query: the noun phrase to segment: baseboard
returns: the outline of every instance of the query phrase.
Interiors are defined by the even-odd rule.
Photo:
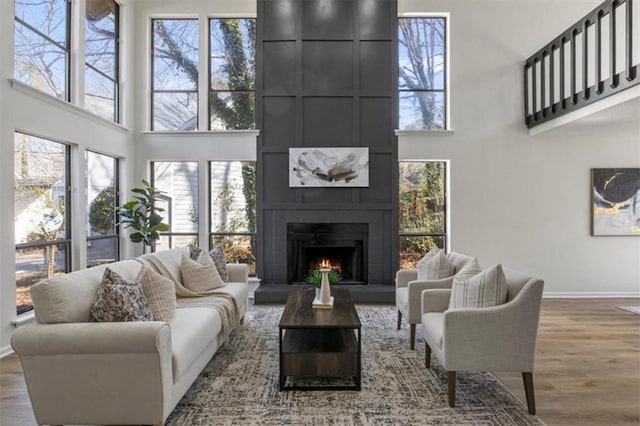
[[[640,298],[640,292],[543,292],[543,298],[610,298]]]
[[[9,345],[5,347],[0,349],[0,358],[13,354],[14,352],[11,346]]]

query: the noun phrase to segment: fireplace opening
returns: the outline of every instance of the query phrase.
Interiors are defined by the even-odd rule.
[[[368,224],[324,224],[314,223],[310,224],[290,223],[287,226],[287,272],[288,282],[292,284],[305,283],[305,278],[312,270],[325,266],[339,273],[341,277],[340,284],[367,284],[367,278]]]

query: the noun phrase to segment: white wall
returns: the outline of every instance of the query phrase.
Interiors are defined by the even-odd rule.
[[[13,143],[14,131],[18,130],[68,144],[72,150],[72,172],[71,181],[73,197],[72,209],[74,241],[71,252],[74,270],[84,267],[86,259],[85,227],[86,223],[85,168],[84,150],[88,149],[121,158],[123,184],[126,189],[132,178],[133,133],[125,127],[116,125],[52,97],[45,95],[19,83],[12,83],[8,80],[13,74],[13,1],[0,1],[0,198],[3,207],[0,211],[0,317],[0,356],[9,351],[10,336],[15,328],[12,322],[17,319],[15,303],[15,258],[14,235]],[[128,87],[133,77],[131,63],[125,59],[122,64],[122,87]],[[125,37],[122,47],[124,58],[131,58],[133,50],[133,39]],[[131,31],[131,22],[127,5],[121,8],[124,31]],[[123,108],[124,123],[134,123],[133,108]],[[125,94],[123,102],[131,102],[131,94]],[[129,250],[125,248],[122,253],[125,257]]]
[[[530,138],[523,121],[523,96],[522,65],[528,57],[598,5],[600,0],[571,0],[451,1],[399,0],[399,12],[451,12],[451,116],[454,134],[435,136],[424,134],[399,137],[399,158],[404,159],[451,159],[451,250],[476,255],[483,266],[499,263],[543,277],[546,295],[570,293],[610,295],[619,294],[640,294],[640,237],[594,237],[590,235],[591,195],[590,169],[596,167],[640,167],[640,102],[636,101]]]

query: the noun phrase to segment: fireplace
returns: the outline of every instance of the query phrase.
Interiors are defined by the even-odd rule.
[[[287,282],[291,284],[303,283],[311,270],[320,268],[321,266],[328,267],[339,273],[342,278],[340,284],[367,284],[368,224],[362,223],[287,223]]]

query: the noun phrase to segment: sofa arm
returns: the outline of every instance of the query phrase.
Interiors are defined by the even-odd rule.
[[[452,289],[429,289],[423,291],[421,297],[422,304],[421,305],[421,313],[424,314],[430,312],[443,312],[448,309],[450,298],[451,293]]]
[[[229,281],[232,282],[248,283],[249,271],[249,265],[244,263],[230,263],[226,265],[229,273]]]
[[[173,385],[171,331],[169,324],[158,322],[124,322],[120,323],[81,323],[37,324],[18,329],[12,337],[12,345],[20,359],[33,409],[38,424],[162,424],[173,408]]]
[[[429,289],[450,289],[453,282],[453,276],[439,280],[413,281],[408,282],[408,316],[407,321],[412,324],[417,324],[421,323],[422,313],[422,291]]]
[[[395,284],[397,288],[407,287],[409,282],[417,279],[417,270],[399,270],[396,274]]]

